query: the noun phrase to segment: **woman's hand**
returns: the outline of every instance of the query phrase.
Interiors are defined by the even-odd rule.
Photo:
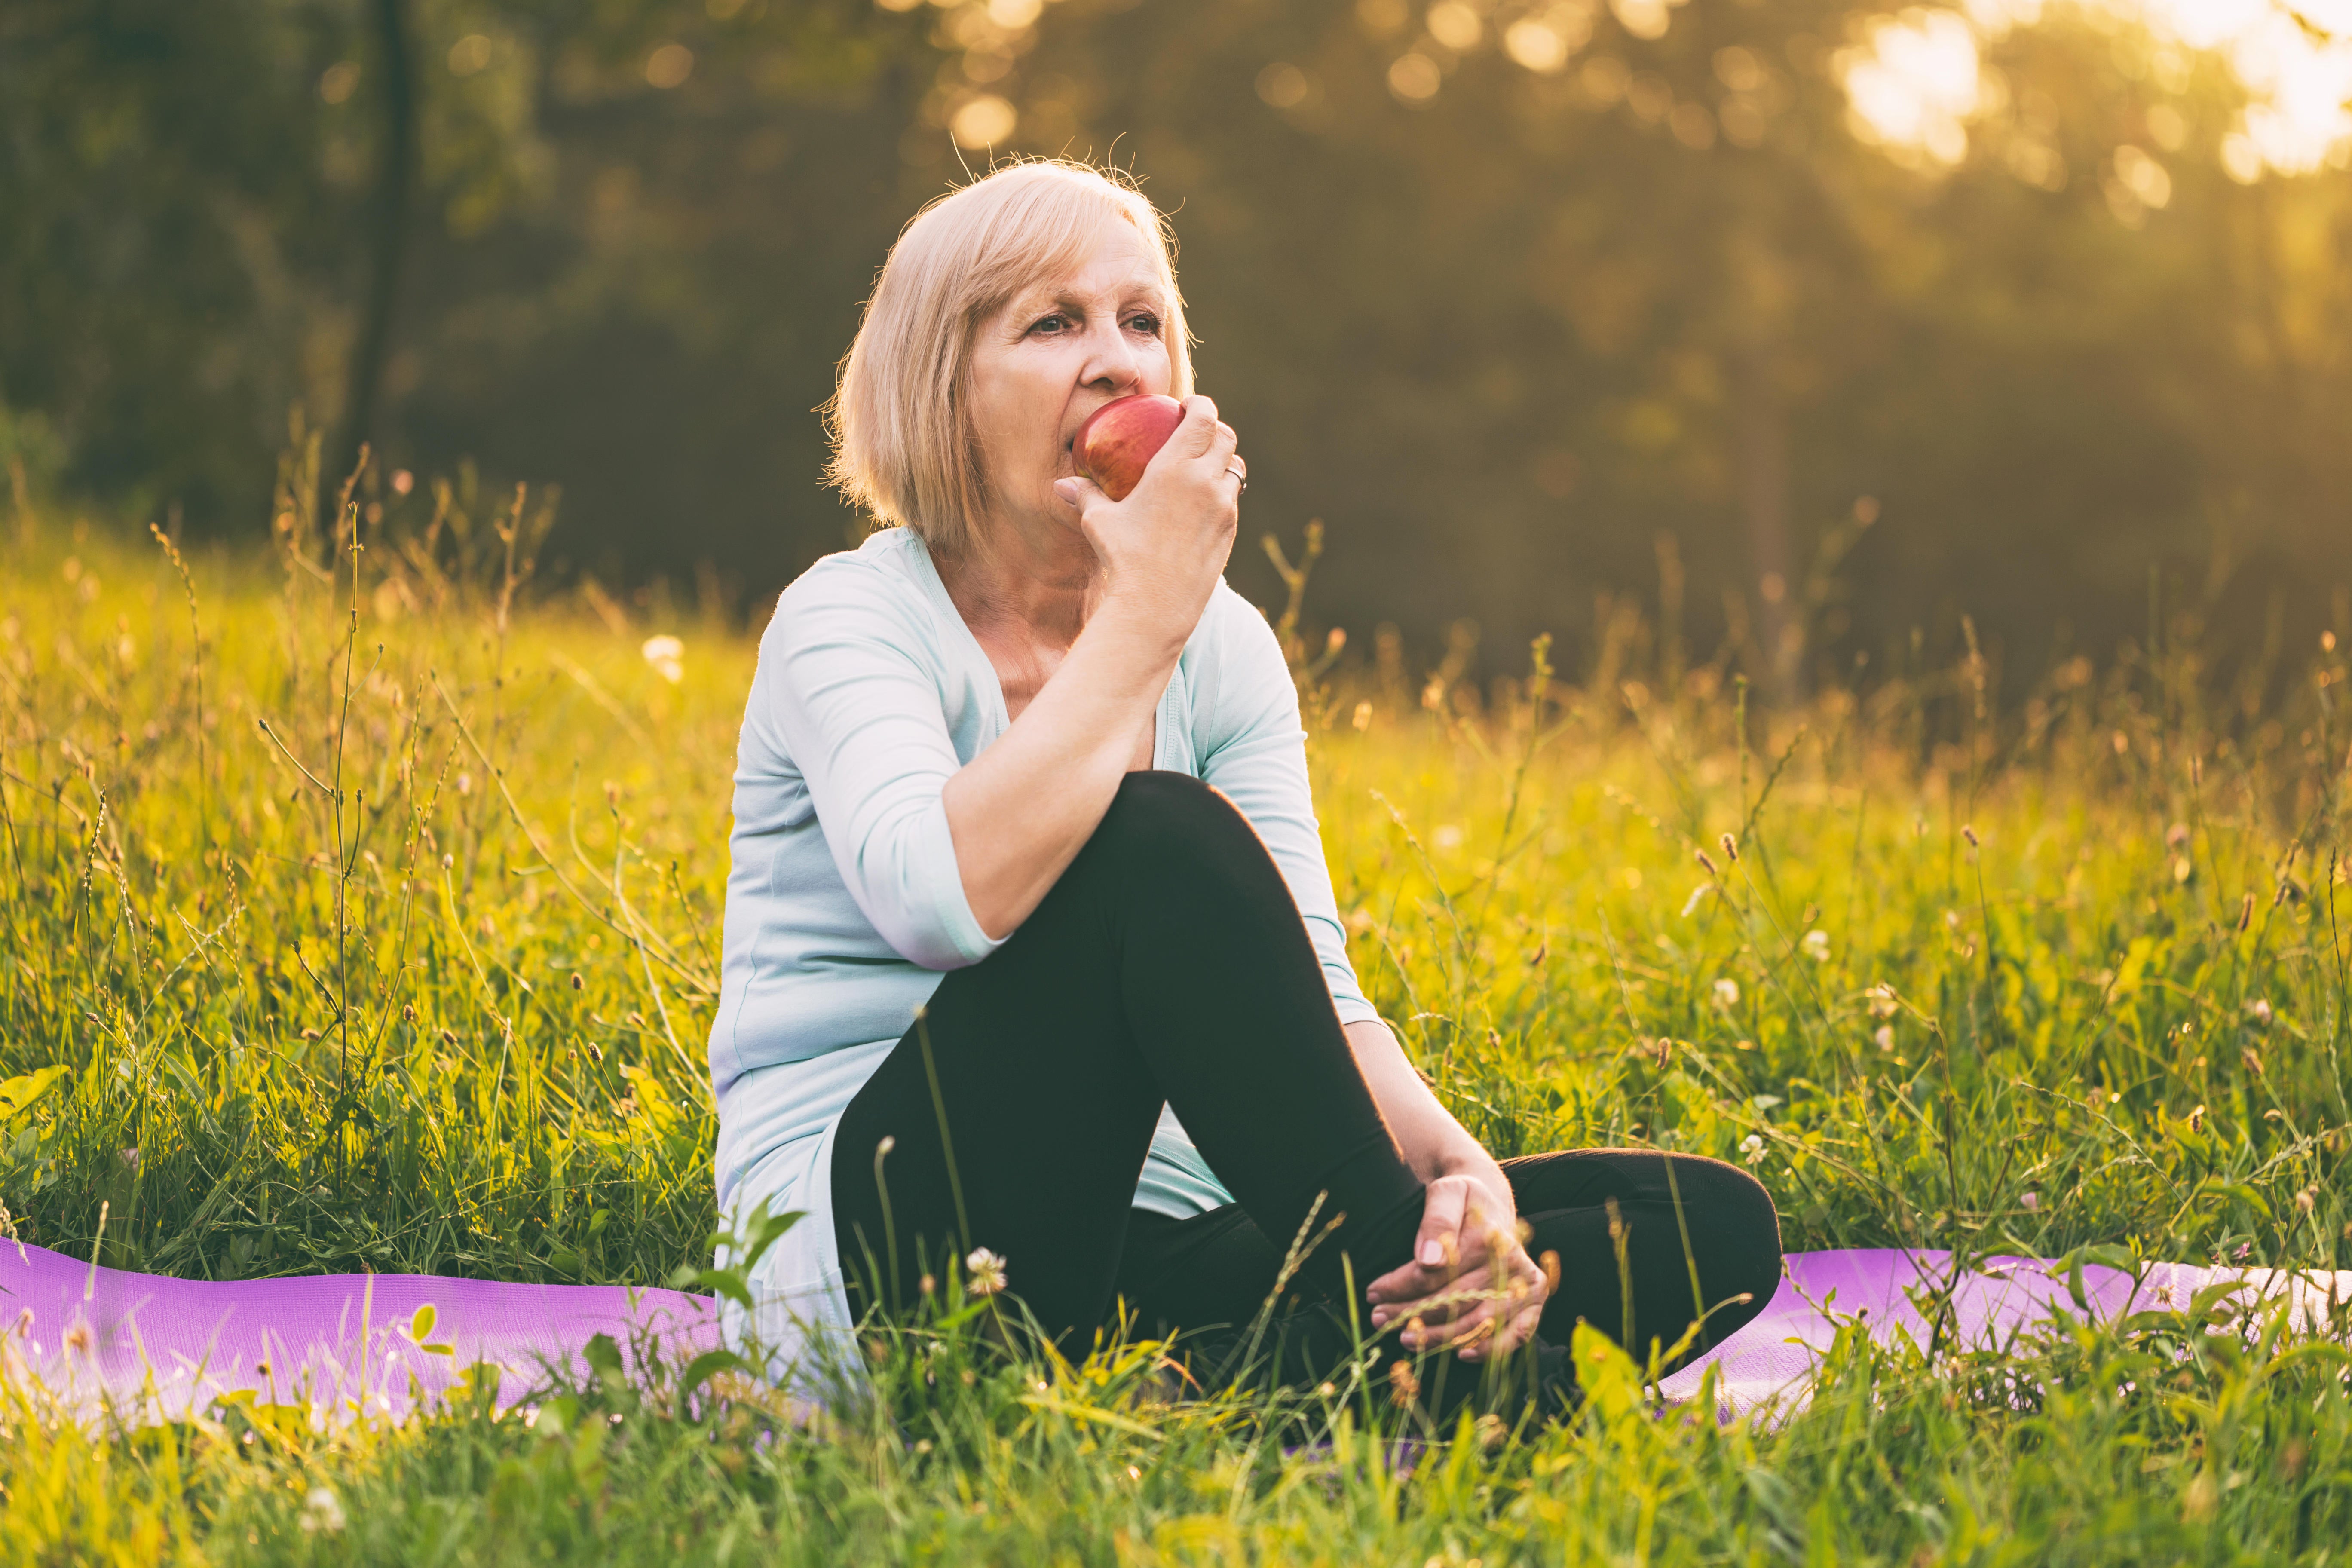
[[[1246,467],[1236,454],[1237,436],[1218,418],[1212,400],[1199,395],[1184,400],[1185,416],[1147,467],[1136,489],[1123,500],[1114,502],[1084,475],[1056,480],[1055,491],[1074,508],[1102,567],[1103,609],[1179,647],[1189,638],[1228,562],[1237,529],[1238,500]]]
[[[1409,1324],[1401,1339],[1409,1351],[1456,1348],[1465,1362],[1516,1350],[1536,1330],[1551,1282],[1525,1249],[1505,1185],[1499,1197],[1487,1184],[1466,1174],[1448,1174],[1430,1181],[1412,1261],[1375,1279],[1367,1292],[1376,1330],[1402,1320]]]

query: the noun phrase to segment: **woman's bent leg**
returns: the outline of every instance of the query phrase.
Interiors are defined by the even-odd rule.
[[[1549,1249],[1559,1258],[1560,1280],[1541,1318],[1541,1334],[1565,1345],[1579,1319],[1619,1340],[1639,1361],[1654,1343],[1669,1349],[1702,1317],[1689,1356],[1709,1350],[1763,1310],[1778,1285],[1781,1261],[1777,1215],[1762,1185],[1735,1166],[1713,1159],[1639,1150],[1601,1148],[1502,1161],[1523,1219],[1532,1230],[1528,1250],[1538,1258]],[[1623,1232],[1626,1268],[1621,1276],[1610,1208]]]
[[[1565,1346],[1580,1319],[1645,1356],[1651,1339],[1670,1348],[1702,1311],[1706,1320],[1691,1355],[1716,1345],[1762,1310],[1779,1283],[1780,1256],[1777,1219],[1769,1197],[1748,1174],[1717,1160],[1632,1150],[1589,1150],[1503,1161],[1520,1215],[1531,1228],[1530,1253],[1558,1252],[1562,1275],[1538,1331],[1549,1343]],[[1223,1208],[1183,1222],[1140,1215],[1118,1274],[1118,1290],[1145,1334],[1195,1330],[1212,1355],[1231,1346],[1263,1308],[1279,1275],[1285,1251],[1240,1212]],[[1292,1381],[1314,1381],[1354,1352],[1343,1313],[1336,1326],[1323,1308],[1294,1298],[1276,1310],[1294,1362],[1282,1369]],[[1607,1205],[1613,1198],[1625,1233],[1628,1274],[1620,1278]],[[1633,1329],[1626,1338],[1625,1279],[1632,1280]]]
[[[1342,1251],[1354,1254],[1356,1278],[1366,1280],[1407,1257],[1423,1199],[1357,1068],[1296,905],[1262,843],[1231,803],[1183,774],[1130,774],[1090,841],[1019,931],[985,962],[946,977],[927,1011],[843,1113],[831,1176],[844,1271],[903,1301],[950,1251],[985,1246],[1007,1258],[1010,1284],[1051,1333],[1090,1333],[1108,1310],[1137,1178],[1162,1100],[1172,1106],[1210,1165],[1265,1233],[1290,1238],[1314,1212],[1316,1228],[1339,1224],[1301,1271],[1301,1282],[1331,1297],[1343,1291]],[[876,1150],[891,1139],[877,1185]]]

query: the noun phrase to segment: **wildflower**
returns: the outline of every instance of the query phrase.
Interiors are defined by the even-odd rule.
[[[676,684],[682,680],[684,646],[681,640],[674,636],[664,634],[648,638],[642,646],[641,652],[646,662],[669,683]]]
[[[2267,1029],[2273,1020],[2273,1009],[2266,998],[2258,998],[2248,1005],[2247,1011],[2257,1026]]]
[[[2168,847],[2177,851],[2188,844],[2191,836],[2189,829],[2186,824],[2175,823],[2167,831],[2165,841]]]
[[[1881,983],[1873,986],[1866,994],[1869,1012],[1874,1016],[1887,1020],[1895,1016],[1899,1009],[1899,1002],[1896,993],[1890,984]]]
[[[461,771],[457,774],[455,782],[457,792],[460,796],[470,795],[473,784],[469,772]]]
[[[1744,1163],[1753,1165],[1761,1162],[1765,1155],[1765,1143],[1759,1134],[1751,1133],[1742,1139],[1739,1144]]]
[[[120,1157],[126,1167],[135,1171],[139,1165],[141,1152],[137,1145],[124,1147],[120,1152]]]
[[[1008,1273],[1006,1259],[985,1247],[976,1247],[966,1257],[965,1265],[968,1276],[968,1288],[972,1295],[984,1298],[997,1294],[1006,1289]]]
[[[1714,999],[1717,1005],[1726,1009],[1736,1007],[1740,1000],[1740,989],[1736,980],[1729,977],[1721,977],[1715,982],[1712,989]]]
[[[1874,1040],[1880,1051],[1885,1054],[1892,1054],[1895,1047],[1895,1036],[1892,1026],[1883,1025],[1874,1032]]]
[[[2317,1192],[2315,1187],[2307,1187],[2297,1192],[2294,1196],[2294,1203],[2299,1212],[2305,1214],[2311,1214],[2315,1206]]]
[[[333,1492],[323,1487],[317,1487],[309,1492],[299,1518],[300,1527],[306,1534],[340,1532],[345,1528],[347,1521],[342,1507]]]
[[[1829,958],[1831,950],[1830,941],[1825,931],[1817,928],[1806,932],[1800,944],[1803,952],[1817,963],[1824,962]]]
[[[2251,1254],[2251,1243],[2242,1242],[2231,1253],[2232,1261],[2244,1262]]]
[[[1416,1373],[1409,1363],[1399,1361],[1391,1364],[1389,1373],[1391,1403],[1399,1407],[1409,1407],[1417,1400],[1420,1391],[1420,1383]]]
[[[2041,1202],[2038,1191],[2028,1191],[2021,1194],[2020,1202],[2022,1208],[2029,1213],[2038,1213]]]

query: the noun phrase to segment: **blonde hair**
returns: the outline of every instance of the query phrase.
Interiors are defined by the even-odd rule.
[[[1124,174],[1070,160],[1013,162],[929,204],[905,226],[887,259],[824,414],[833,453],[826,476],[851,503],[867,510],[875,528],[903,523],[936,552],[951,555],[969,546],[972,523],[987,508],[987,479],[970,401],[971,359],[978,329],[1024,288],[1082,258],[1105,216],[1123,217],[1139,232],[1166,299],[1161,329],[1172,368],[1171,394],[1182,398],[1193,389],[1189,342],[1166,219]]]

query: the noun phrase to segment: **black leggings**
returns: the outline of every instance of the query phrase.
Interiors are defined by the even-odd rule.
[[[1284,1311],[1301,1376],[1328,1362],[1345,1322],[1348,1261],[1358,1289],[1408,1258],[1422,1215],[1424,1189],[1402,1158],[1356,1065],[1295,902],[1256,833],[1224,797],[1185,774],[1130,773],[1092,837],[1019,931],[983,963],[946,975],[926,1011],[844,1110],[831,1172],[839,1251],[854,1309],[909,1303],[922,1278],[974,1246],[1006,1258],[1010,1288],[1066,1352],[1083,1349],[1121,1302],[1150,1331],[1231,1331],[1256,1317],[1308,1212],[1339,1227],[1304,1260]],[[1534,1254],[1557,1250],[1563,1270],[1540,1332],[1559,1343],[1579,1318],[1616,1336],[1625,1328],[1624,1298],[1605,1208],[1612,1198],[1627,1228],[1634,1344],[1677,1340],[1695,1314],[1746,1292],[1753,1300],[1716,1310],[1702,1342],[1717,1342],[1761,1309],[1777,1284],[1780,1241],[1771,1201],[1748,1175],[1718,1161],[1601,1149],[1506,1163]],[[1132,1209],[1132,1196],[1164,1101],[1237,1203],[1182,1221]]]

